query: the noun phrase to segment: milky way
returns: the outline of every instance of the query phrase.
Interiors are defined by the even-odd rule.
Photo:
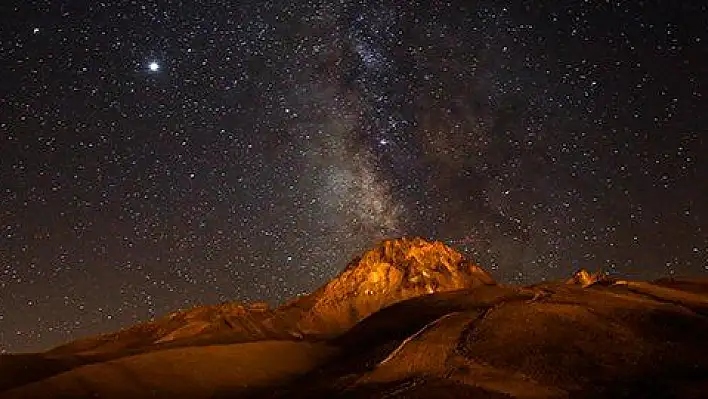
[[[40,350],[79,337],[113,330],[182,308],[226,301],[265,301],[276,304],[315,289],[337,274],[353,256],[385,237],[415,235],[442,240],[468,255],[502,282],[523,283],[563,278],[581,266],[635,278],[708,273],[708,150],[707,131],[708,39],[706,6],[693,1],[654,6],[638,2],[583,2],[576,5],[453,1],[430,5],[413,2],[286,2],[282,1],[182,3],[150,1],[79,4],[14,2],[0,6],[0,154],[2,201],[0,205],[0,351]]]

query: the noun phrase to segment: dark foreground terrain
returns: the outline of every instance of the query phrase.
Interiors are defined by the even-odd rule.
[[[265,306],[225,304],[177,312],[160,319],[111,334],[79,340],[43,353],[0,356],[0,398],[283,398],[344,397],[357,398],[651,397],[708,398],[708,279],[667,279],[651,282],[617,281],[580,274],[567,282],[546,283],[525,287],[497,285],[486,273],[446,246],[417,239],[389,240],[353,261],[338,277],[314,293],[272,310]]]

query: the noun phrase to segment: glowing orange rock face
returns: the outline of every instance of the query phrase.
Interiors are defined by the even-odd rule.
[[[378,246],[351,262],[342,273],[326,285],[318,295],[313,306],[300,322],[299,326],[302,331],[338,333],[360,320],[382,308],[409,298],[438,292],[451,291],[483,285],[495,284],[491,276],[479,267],[464,259],[463,255],[442,243],[428,241],[421,238],[402,238],[380,242]]]

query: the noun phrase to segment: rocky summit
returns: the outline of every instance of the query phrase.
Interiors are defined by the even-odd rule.
[[[526,286],[496,284],[489,274],[443,243],[416,238],[385,240],[349,263],[339,275],[318,290],[273,309],[263,304],[223,304],[184,310],[110,334],[79,340],[43,353],[0,356],[0,399],[41,398],[484,398],[648,397],[705,398],[708,391],[708,280],[693,278],[669,278],[652,281],[631,281],[580,270],[567,281],[547,282]]]
[[[314,304],[298,324],[303,332],[336,334],[342,332],[357,322],[382,308],[402,300],[427,294],[473,288],[482,285],[496,284],[489,274],[463,257],[460,253],[440,242],[432,242],[419,238],[402,238],[393,240],[387,240],[350,262],[343,272],[313,295]]]

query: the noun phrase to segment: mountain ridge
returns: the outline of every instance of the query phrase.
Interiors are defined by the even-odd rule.
[[[161,348],[172,346],[196,336],[205,334],[230,336],[232,343],[271,339],[302,339],[307,336],[315,338],[330,337],[341,333],[369,315],[398,301],[421,295],[486,285],[496,284],[490,275],[455,250],[438,241],[430,241],[417,237],[382,240],[373,248],[356,257],[335,277],[313,293],[295,298],[278,307],[272,309],[262,302],[248,304],[228,302],[216,305],[205,305],[170,313],[158,319],[128,327],[119,331],[77,340],[49,350],[53,354],[86,354],[152,347]]]
[[[261,303],[208,305],[177,312],[115,332],[68,343],[44,353],[0,356],[0,399],[37,398],[123,398],[307,398],[318,397],[381,398],[476,397],[677,397],[702,398],[708,387],[708,345],[703,336],[708,327],[708,279],[662,279],[652,282],[622,280],[580,269],[570,279],[523,286],[498,284],[482,269],[442,243],[416,238],[385,240],[351,261],[336,277],[312,293],[271,308]]]

